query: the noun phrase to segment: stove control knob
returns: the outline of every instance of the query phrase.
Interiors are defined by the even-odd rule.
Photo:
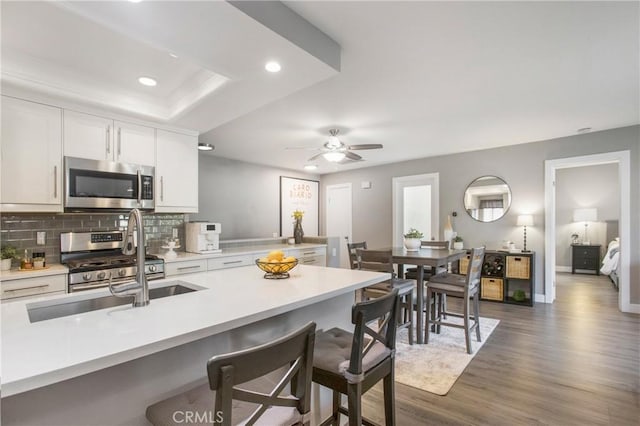
[[[126,269],[122,268],[123,269],[119,269],[118,274],[120,277],[124,277],[126,274]]]
[[[106,275],[106,272],[102,271],[97,274],[97,278],[101,280],[105,279]]]
[[[156,272],[157,270],[157,269],[156,265],[150,265],[149,268],[149,272]]]
[[[91,280],[92,276],[92,274],[90,273],[84,273],[82,276],[82,278],[86,281],[87,281]]]

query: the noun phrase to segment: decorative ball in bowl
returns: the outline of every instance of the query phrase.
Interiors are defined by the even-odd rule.
[[[264,278],[269,279],[284,279],[290,277],[289,272],[291,270],[298,264],[298,260],[294,257],[285,257],[281,251],[272,251],[265,257],[256,260],[255,263],[261,270],[265,272]]]

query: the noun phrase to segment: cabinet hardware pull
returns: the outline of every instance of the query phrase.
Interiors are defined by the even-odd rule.
[[[235,264],[244,262],[241,260],[235,260],[237,261],[233,261],[223,262],[224,265]]]
[[[198,265],[193,265],[195,266],[178,267],[177,270],[183,270],[198,269],[202,266]]]
[[[137,171],[137,182],[138,186],[137,195],[137,201],[139,206],[141,205],[142,195],[142,178],[141,171],[139,168]]]
[[[160,179],[160,201],[163,201],[163,176],[161,176]]]
[[[315,251],[309,251],[307,252],[303,252],[303,255],[315,254]]]
[[[57,165],[55,165],[54,168],[54,199],[57,199],[58,197],[57,192],[58,194],[57,183]]]
[[[45,288],[49,286],[49,284],[45,284],[45,285],[34,286],[30,287],[26,287],[14,289],[8,289],[4,291],[6,292],[14,292],[26,290],[30,290],[42,288]]]
[[[118,141],[117,154],[119,158],[121,154],[121,129],[119,126],[118,130],[118,134],[117,139],[118,137]]]
[[[106,144],[106,154],[109,155],[110,153],[110,125],[108,125],[106,129],[106,138],[105,140]]]

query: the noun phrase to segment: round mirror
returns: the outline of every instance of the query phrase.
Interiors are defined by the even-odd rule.
[[[481,222],[492,222],[497,220],[504,216],[510,207],[511,201],[511,192],[509,187],[505,181],[498,177],[494,176],[482,176],[470,183],[466,189],[464,196],[464,206],[468,214],[474,219]]]

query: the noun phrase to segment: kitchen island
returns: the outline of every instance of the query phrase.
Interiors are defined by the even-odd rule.
[[[91,425],[145,424],[145,406],[206,380],[206,360],[213,355],[269,341],[310,321],[316,321],[319,330],[336,326],[349,327],[354,290],[385,280],[388,276],[379,273],[303,265],[298,265],[286,280],[265,280],[259,268],[252,266],[188,275],[178,280],[204,289],[195,292],[153,300],[148,307],[136,308],[127,305],[31,323],[26,310],[38,301],[20,301],[4,304],[2,311],[2,424]],[[46,303],[101,296],[107,293],[104,289],[46,299]],[[161,286],[176,279],[152,281],[151,288]]]

